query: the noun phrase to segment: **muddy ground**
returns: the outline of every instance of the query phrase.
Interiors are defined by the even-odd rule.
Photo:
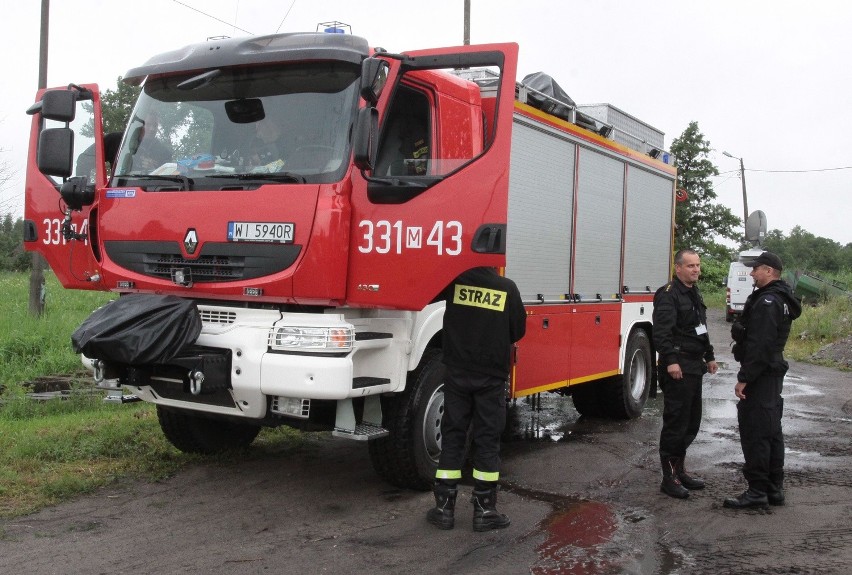
[[[608,574],[850,574],[852,566],[852,373],[794,362],[786,379],[784,428],[787,440],[787,506],[736,512],[720,506],[723,498],[743,491],[733,386],[735,370],[727,345],[728,327],[720,313],[713,315],[710,328],[722,367],[716,375],[705,377],[703,429],[690,452],[688,467],[708,481],[708,488],[680,502],[660,494],[657,449],[662,397],[650,400],[642,418],[624,423],[579,418],[570,400],[549,394],[516,403],[510,436],[504,447],[503,489],[498,506],[513,519],[508,530],[472,533],[468,488],[462,489],[454,531],[437,531],[423,518],[432,501],[431,494],[395,489],[380,480],[372,470],[365,445],[315,434],[303,445],[274,457],[252,458],[239,465],[201,464],[161,483],[126,482],[30,516],[0,522],[0,572],[39,574],[203,573],[228,574],[296,573],[375,574],[442,573],[603,575]]]

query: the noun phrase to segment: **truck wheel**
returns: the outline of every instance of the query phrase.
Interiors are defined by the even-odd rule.
[[[652,381],[652,357],[651,346],[647,333],[641,329],[634,329],[628,339],[626,348],[624,373],[606,382],[604,386],[605,396],[605,405],[609,416],[618,419],[632,419],[640,416],[648,397]]]
[[[603,417],[605,413],[602,407],[600,389],[602,382],[590,382],[569,387],[575,408],[582,416],[596,418]]]
[[[443,391],[444,368],[441,351],[432,349],[425,352],[419,366],[409,374],[405,391],[383,399],[383,426],[390,431],[389,435],[369,442],[369,452],[375,470],[387,482],[398,487],[425,490],[432,488],[441,450],[441,422],[444,408]]]
[[[162,430],[169,442],[182,452],[209,455],[232,449],[238,449],[248,447],[260,432],[262,427],[228,420],[208,418],[191,413],[186,410],[162,407],[158,405],[157,410],[158,419]]]

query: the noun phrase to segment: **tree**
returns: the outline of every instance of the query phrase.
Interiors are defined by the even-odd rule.
[[[24,250],[22,241],[23,235],[23,220],[20,218],[13,220],[11,213],[6,213],[0,220],[0,270],[5,271],[22,271],[27,270],[30,266],[31,258]]]
[[[742,225],[741,220],[732,213],[730,209],[714,202],[717,196],[709,177],[718,175],[717,167],[707,158],[711,149],[710,144],[699,130],[697,122],[691,122],[684,132],[672,142],[671,151],[678,171],[677,188],[686,192],[686,198],[676,203],[676,216],[677,231],[675,241],[675,249],[691,248],[706,256],[729,261],[732,255],[731,250],[716,240],[723,238],[736,241],[741,238],[735,228]]]
[[[170,141],[177,157],[189,157],[202,151],[210,151],[210,123],[212,119],[202,114],[191,106],[178,102],[159,118],[158,132],[163,140]],[[101,94],[101,102],[104,134],[115,132],[124,133],[142,88],[124,83],[121,76],[118,76],[116,90],[105,89]],[[81,135],[91,138],[95,137],[92,119],[80,129]],[[91,115],[92,103],[83,103],[83,108]]]
[[[765,249],[779,255],[784,263],[785,269],[816,272],[826,272],[835,273],[847,267],[845,249],[837,242],[827,238],[818,237],[796,225],[786,239],[780,230],[772,230],[766,237],[763,243]]]
[[[141,90],[140,86],[133,86],[123,82],[121,75],[117,79],[117,90],[106,89],[101,94],[101,101],[103,121],[103,130],[104,134],[112,132],[124,132],[135,104]],[[81,135],[91,138],[95,137],[92,119],[80,129]],[[92,113],[92,104],[88,102],[82,105],[87,112]]]

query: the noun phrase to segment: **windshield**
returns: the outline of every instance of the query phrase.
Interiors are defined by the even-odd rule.
[[[112,186],[139,186],[150,190],[201,189],[247,189],[271,181],[320,183],[338,181],[347,170],[350,127],[357,103],[358,67],[338,61],[307,64],[210,70],[202,73],[156,78],[147,80],[128,124],[115,165]]]

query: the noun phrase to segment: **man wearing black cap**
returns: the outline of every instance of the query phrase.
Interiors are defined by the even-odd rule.
[[[744,460],[743,473],[748,483],[748,489],[740,495],[724,500],[724,507],[738,509],[784,504],[783,481],[784,447],[781,420],[783,411],[782,384],[788,365],[782,354],[791,328],[791,322],[801,314],[801,304],[793,294],[790,286],[779,278],[783,267],[780,257],[771,252],[765,251],[744,265],[752,268],[750,274],[757,288],[746,301],[741,319],[732,326],[732,336],[735,341],[735,359],[741,363],[734,392],[740,400],[737,405],[739,427]]]
[[[689,497],[689,490],[704,489],[704,481],[688,473],[685,468],[686,451],[697,435],[702,417],[702,381],[704,373],[717,371],[717,365],[707,329],[706,307],[697,286],[701,268],[699,255],[692,249],[683,249],[674,254],[675,278],[656,291],[654,298],[653,321],[653,341],[659,356],[660,386],[664,394],[663,423],[659,443],[659,451],[663,475],[660,491],[672,497],[683,499]]]

